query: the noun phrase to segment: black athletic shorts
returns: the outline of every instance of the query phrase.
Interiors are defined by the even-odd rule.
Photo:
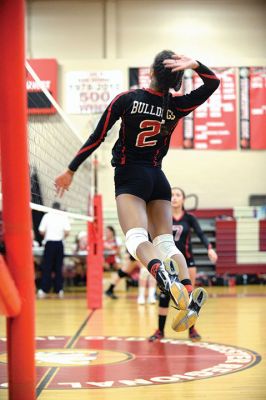
[[[185,257],[186,259],[186,261],[188,268],[196,267],[195,261],[193,257],[188,257],[190,258]]]
[[[115,167],[115,173],[114,177],[115,185],[115,193],[116,197],[121,194],[131,194],[141,198],[148,203],[153,200],[166,200],[171,201],[171,187],[164,173],[160,168],[152,167],[146,167],[138,165],[127,165],[122,167]]]

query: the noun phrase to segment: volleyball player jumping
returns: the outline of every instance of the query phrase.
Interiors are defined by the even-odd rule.
[[[161,168],[163,158],[168,152],[171,136],[179,120],[204,103],[219,86],[219,80],[213,72],[201,63],[183,55],[178,55],[171,51],[162,51],[156,56],[151,69],[151,83],[148,89],[138,89],[124,92],[115,97],[103,114],[95,130],[81,148],[69,165],[67,170],[56,178],[55,185],[59,197],[69,188],[75,172],[83,161],[95,151],[105,139],[108,131],[120,117],[121,125],[118,138],[112,150],[112,164],[115,168],[114,176],[116,201],[119,221],[126,238],[126,246],[130,254],[142,263],[156,279],[161,290],[169,294],[179,311],[180,324],[176,316],[176,331],[183,330],[192,325],[197,318],[200,309],[207,297],[204,289],[189,298],[192,288],[185,259],[182,253],[176,248],[172,234],[171,195],[171,188]],[[190,93],[182,96],[174,96],[168,91],[172,88],[178,91],[181,86],[184,69],[194,69],[204,84]],[[168,258],[174,259],[178,266],[178,272],[172,269],[173,263],[168,263],[171,267],[167,272],[162,261]],[[148,231],[152,239],[152,244],[148,238]]]

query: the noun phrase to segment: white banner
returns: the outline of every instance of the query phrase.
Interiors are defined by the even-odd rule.
[[[123,83],[122,71],[116,70],[110,71],[74,71],[67,73],[66,79],[67,89],[67,112],[71,114],[84,114],[99,113],[103,112],[114,97],[122,91],[122,81]]]

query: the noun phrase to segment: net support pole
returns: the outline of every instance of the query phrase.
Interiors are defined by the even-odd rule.
[[[87,268],[87,305],[89,309],[97,309],[102,308],[103,276],[103,229],[102,206],[102,196],[97,194],[93,197],[94,217],[94,221],[88,223],[88,235],[89,241],[88,245]]]
[[[0,106],[0,131],[1,153],[2,181],[4,237],[6,248],[6,259],[9,270],[17,288],[22,302],[20,315],[7,319],[8,380],[9,400],[35,400],[35,364],[34,359],[35,347],[34,314],[35,295],[31,229],[31,217],[29,205],[30,199],[29,168],[28,160],[26,115],[25,52],[24,28],[25,6],[24,0],[0,0],[0,49],[2,56],[0,64],[0,85],[1,89]]]

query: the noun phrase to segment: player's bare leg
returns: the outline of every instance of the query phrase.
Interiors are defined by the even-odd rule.
[[[144,265],[155,278],[160,289],[166,293],[170,293],[172,299],[177,307],[179,306],[178,299],[183,296],[187,296],[186,291],[182,284],[176,281],[172,282],[169,277],[161,260],[160,253],[149,240],[147,235],[146,241],[144,238],[137,246],[135,254],[131,254],[135,257]],[[144,200],[136,196],[128,194],[121,194],[116,198],[119,221],[124,234],[126,235],[131,231],[135,231],[139,232],[139,236],[143,235],[148,232],[148,219],[146,203]],[[168,220],[161,229],[167,233],[171,233],[171,219]],[[184,308],[183,303],[185,302],[181,302],[180,307]],[[168,207],[169,209],[169,202],[167,202]]]
[[[117,271],[109,286],[105,292],[105,295],[115,300],[119,298],[118,297],[114,292],[114,290],[117,285],[121,279],[129,277],[135,268],[139,266],[139,262],[136,260],[131,260],[128,253],[128,257],[126,258],[124,266]]]

